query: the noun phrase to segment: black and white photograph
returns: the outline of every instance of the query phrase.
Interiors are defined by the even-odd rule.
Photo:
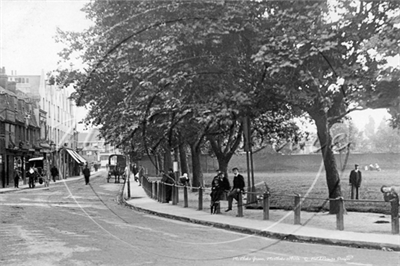
[[[400,1],[396,0],[0,0],[0,266],[134,266],[138,265],[183,266],[257,265],[278,266],[400,266],[399,196],[400,192]]]

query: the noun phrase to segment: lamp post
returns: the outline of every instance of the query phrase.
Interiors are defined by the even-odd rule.
[[[243,125],[244,149],[246,153],[247,168],[248,182],[248,190],[247,199],[247,203],[257,203],[256,198],[254,192],[255,192],[254,175],[254,169],[252,152],[251,133],[251,125],[250,120],[248,116],[246,116],[243,120]]]

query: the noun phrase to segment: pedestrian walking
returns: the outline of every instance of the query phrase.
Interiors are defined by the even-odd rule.
[[[228,209],[224,211],[227,212],[231,210],[232,210],[232,206],[233,200],[234,198],[237,202],[239,199],[239,194],[242,193],[243,195],[244,191],[245,184],[244,177],[239,173],[239,169],[235,167],[232,170],[234,174],[233,182],[233,186],[229,193],[228,194]]]
[[[143,178],[144,178],[145,170],[143,166],[141,165],[140,164],[139,169],[138,176],[139,186],[141,186]]]
[[[59,172],[56,166],[54,165],[53,165],[50,171],[51,173],[52,178],[54,182],[56,182],[56,178],[59,174]]]
[[[361,185],[362,179],[362,174],[360,170],[359,169],[359,165],[357,164],[355,164],[355,169],[354,169],[350,172],[349,183],[350,187],[351,185],[351,199],[354,199],[354,195],[356,200],[359,199],[359,189]]]
[[[219,207],[220,201],[223,196],[225,192],[230,190],[230,185],[229,181],[221,170],[217,170],[217,175],[213,178],[211,186],[211,191],[210,195],[211,199],[211,204],[210,208],[211,214],[216,214]]]
[[[35,187],[36,173],[36,172],[32,166],[31,166],[29,170],[28,171],[28,182],[29,188],[33,188]]]
[[[137,166],[136,163],[133,163],[131,167],[131,170],[134,176],[135,183],[136,182],[138,182],[138,173],[139,171]]]
[[[86,164],[84,170],[83,168],[83,173],[85,180],[85,184],[88,185],[90,181],[90,169],[88,168],[88,164]]]
[[[16,169],[18,168],[14,169],[14,186],[15,188],[19,188],[19,184],[20,174],[18,169]]]

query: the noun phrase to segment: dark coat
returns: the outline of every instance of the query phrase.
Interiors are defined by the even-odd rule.
[[[244,191],[245,184],[244,177],[240,174],[236,175],[238,176],[234,176],[233,181],[233,190],[236,189],[241,189],[239,190]]]
[[[350,184],[354,186],[359,187],[361,186],[362,178],[362,174],[360,170],[357,171],[353,170],[352,170],[350,174],[349,181]]]
[[[161,181],[165,183],[172,184],[176,183],[175,182],[174,177],[174,175],[171,176],[171,174],[165,174],[165,172],[162,176],[162,177]]]
[[[211,190],[211,194],[210,194],[212,203],[213,202],[215,202],[219,201],[224,194],[224,192],[230,189],[230,187],[229,180],[225,177],[221,177],[217,175],[213,178]]]
[[[52,167],[50,171],[51,171],[51,175],[54,177],[59,175],[58,169],[56,167]]]
[[[83,174],[85,177],[89,177],[90,175],[90,169],[88,168],[84,168],[83,170]]]

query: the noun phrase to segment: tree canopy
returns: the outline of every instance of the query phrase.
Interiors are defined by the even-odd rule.
[[[151,146],[153,150],[166,145],[171,149],[184,142],[193,145],[192,153],[199,152],[200,146],[209,147],[225,168],[234,152],[241,147],[244,118],[250,118],[254,148],[276,141],[299,138],[299,130],[292,122],[293,117],[307,115],[315,122],[326,172],[329,198],[341,196],[339,173],[333,155],[331,126],[341,121],[352,111],[368,107],[377,108],[391,108],[392,114],[398,108],[399,82],[398,71],[387,67],[385,58],[398,53],[400,39],[399,20],[400,3],[393,1],[264,1],[92,1],[83,9],[95,23],[93,27],[82,33],[59,32],[59,40],[68,45],[60,54],[65,61],[75,52],[83,51],[81,59],[87,70],[60,70],[57,82],[74,83],[76,90],[75,97],[78,104],[90,106],[88,120],[95,125],[101,125],[101,131],[106,140],[118,144],[129,142],[137,134],[141,134],[145,146]]]

